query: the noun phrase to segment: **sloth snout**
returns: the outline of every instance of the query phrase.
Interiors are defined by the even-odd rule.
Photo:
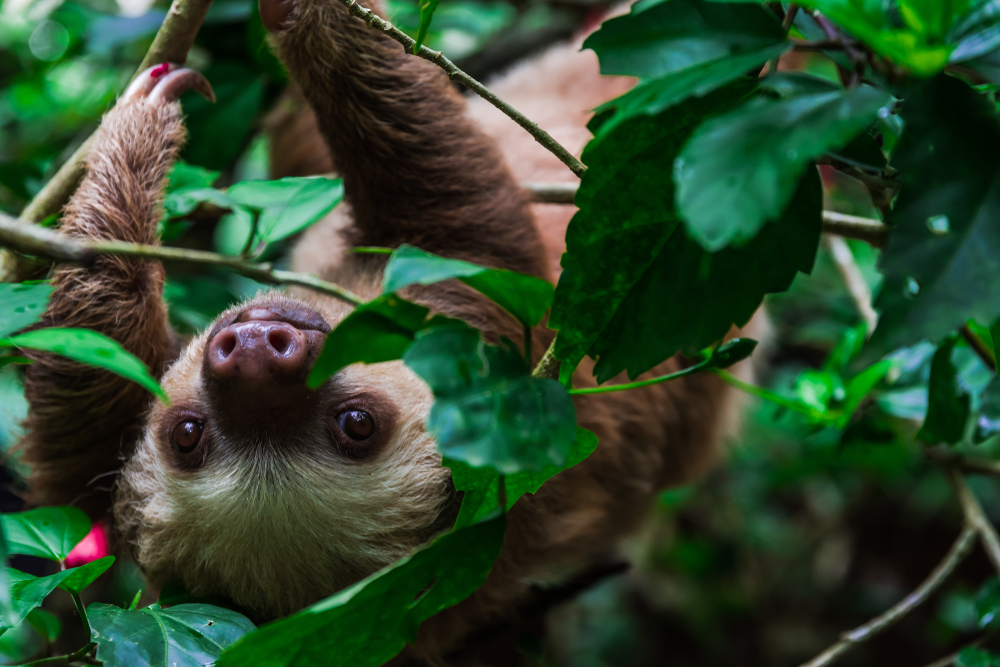
[[[304,372],[308,355],[308,342],[305,334],[290,324],[277,321],[255,321],[234,324],[218,332],[212,339],[206,352],[208,368],[214,378],[224,383],[237,383],[245,385],[247,389],[264,388],[276,380],[300,378]]]

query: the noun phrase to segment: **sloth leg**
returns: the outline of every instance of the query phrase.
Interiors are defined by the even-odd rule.
[[[150,400],[148,392],[118,376],[51,355],[39,353],[24,375],[30,408],[23,442],[24,460],[30,466],[28,501],[33,504],[76,504],[96,518],[109,510],[112,481],[103,477],[117,471],[140,431]],[[103,120],[90,151],[87,174],[63,213],[62,232],[75,237],[156,244],[164,179],[185,137],[177,95],[193,88],[212,98],[211,89],[201,75],[166,63],[143,72]],[[94,329],[118,341],[160,376],[173,348],[162,297],[164,271],[158,263],[125,258],[104,257],[90,268],[59,267],[51,277],[55,288],[42,325]]]

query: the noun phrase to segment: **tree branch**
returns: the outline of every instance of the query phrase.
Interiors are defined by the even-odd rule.
[[[173,0],[169,10],[142,62],[131,79],[149,67],[163,62],[184,63],[198,31],[211,4],[211,0]],[[84,175],[86,162],[94,136],[92,133],[79,147],[29,203],[21,213],[20,218],[30,223],[36,224],[61,210],[77,188]],[[10,257],[0,257],[0,281],[9,280],[18,273],[17,262]]]
[[[995,529],[987,518],[979,502],[969,488],[960,471],[952,466],[948,471],[949,479],[952,484],[960,504],[967,523],[976,529],[988,557],[996,570],[1000,574],[1000,540]]]
[[[234,257],[208,252],[169,247],[151,246],[114,241],[87,241],[69,237],[49,229],[27,224],[4,214],[0,214],[0,245],[25,254],[44,256],[53,260],[87,266],[93,263],[98,256],[112,256],[164,261],[176,264],[221,268],[266,284],[302,286],[329,295],[355,306],[364,303],[362,299],[345,288],[322,280],[312,275],[274,269],[270,263],[252,263],[241,257]]]
[[[451,80],[458,82],[475,92],[520,125],[538,142],[562,161],[572,172],[581,177],[587,168],[564,147],[536,124],[494,94],[482,84],[460,69],[449,59],[440,52],[421,46],[415,55],[436,64],[444,70]],[[350,14],[361,19],[369,26],[382,32],[402,45],[407,53],[414,53],[414,40],[388,22],[375,15],[372,11],[358,4],[356,0],[339,0],[348,10]]]
[[[968,521],[961,533],[941,562],[919,586],[896,605],[867,623],[842,634],[840,640],[801,667],[824,667],[831,664],[855,646],[874,637],[901,619],[911,611],[924,602],[934,593],[969,553],[979,530]]]
[[[867,335],[871,335],[877,324],[878,316],[872,305],[872,296],[871,291],[855,260],[852,252],[846,241],[838,236],[827,235],[823,237],[823,243],[829,251],[844,284],[851,296],[857,310],[866,324]]]

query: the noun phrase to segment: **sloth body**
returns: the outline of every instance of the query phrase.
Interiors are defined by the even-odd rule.
[[[343,302],[310,291],[266,292],[223,313],[214,325],[179,349],[162,301],[163,269],[156,263],[104,257],[92,268],[58,268],[46,325],[90,327],[115,338],[152,368],[172,400],[168,406],[118,377],[43,354],[26,372],[26,391],[31,405],[24,445],[31,503],[80,505],[97,519],[113,511],[115,528],[153,586],[176,582],[195,594],[222,595],[263,621],[293,612],[409,554],[453,521],[458,499],[424,422],[433,400],[428,388],[400,362],[348,366],[314,392],[303,381],[329,330],[351,311]],[[293,268],[343,285],[367,300],[380,294],[383,259],[349,253],[350,246],[411,244],[438,254],[554,279],[572,206],[530,206],[509,169],[521,180],[573,180],[569,171],[503,116],[476,100],[470,113],[443,73],[348,14],[337,0],[261,0],[261,10],[275,49],[313,111],[301,126],[290,121],[274,130],[279,175],[312,171],[328,157],[314,152],[319,131],[345,184],[346,202],[304,236],[293,254]],[[699,476],[717,457],[721,438],[734,424],[737,397],[717,378],[707,373],[628,392],[574,397],[579,423],[601,439],[595,454],[511,508],[504,548],[486,584],[471,599],[425,623],[417,646],[425,656],[456,647],[463,635],[513,609],[532,583],[562,575],[602,555],[641,520],[659,490]],[[78,236],[155,244],[164,179],[185,136],[176,94],[196,84],[192,77],[170,83],[147,73],[106,116],[89,158],[88,174],[65,212],[63,231]],[[627,88],[629,81],[599,77],[594,55],[562,47],[499,81],[496,91],[576,151],[586,142],[587,109]],[[479,328],[488,341],[523,339],[519,326],[509,315],[464,286],[450,282],[407,290],[404,296]],[[535,363],[553,337],[541,325],[533,334]],[[576,386],[594,385],[589,360],[575,375]],[[116,488],[102,492],[92,480],[118,472]],[[679,369],[681,361],[672,358],[649,373],[650,377]]]

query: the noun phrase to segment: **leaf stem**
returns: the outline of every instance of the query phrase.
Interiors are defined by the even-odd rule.
[[[73,663],[82,661],[88,664],[100,664],[96,660],[92,660],[89,655],[97,645],[91,642],[78,650],[69,654],[41,659],[24,664],[22,667],[67,666]]]
[[[785,33],[787,34],[799,10],[799,6],[791,2],[782,22],[782,27]],[[777,71],[781,56],[779,55],[771,59],[767,64],[767,76],[774,75]]]
[[[628,390],[658,384],[701,372],[711,366],[711,357],[700,363],[670,374],[656,377],[651,379],[623,384],[571,389],[568,393],[574,395],[594,394]]]
[[[87,614],[85,606],[84,606],[79,593],[75,592],[70,592],[78,613],[80,617],[88,638],[92,637],[92,631]]]
[[[305,287],[334,297],[355,306],[365,302],[348,289],[320,279],[313,275],[274,269],[270,263],[253,263],[241,257],[227,256],[209,252],[170,247],[137,244],[115,241],[87,241],[67,236],[55,231],[26,224],[0,212],[0,245],[28,255],[40,255],[54,260],[87,266],[92,264],[99,256],[126,257],[224,269],[267,284]]]
[[[712,369],[716,374],[729,384],[750,394],[772,402],[786,408],[813,418],[824,419],[826,416],[803,404],[785,397],[777,393],[743,381],[724,369]]]
[[[587,168],[563,146],[535,123],[497,96],[482,84],[460,69],[449,59],[440,52],[432,50],[424,46],[414,50],[415,41],[390,23],[377,16],[374,12],[358,4],[357,0],[339,0],[348,10],[350,14],[361,19],[370,27],[377,29],[402,45],[406,51],[431,62],[442,68],[451,80],[456,81],[469,88],[513,120],[530,134],[534,139],[558,158],[577,176],[582,176]]]

